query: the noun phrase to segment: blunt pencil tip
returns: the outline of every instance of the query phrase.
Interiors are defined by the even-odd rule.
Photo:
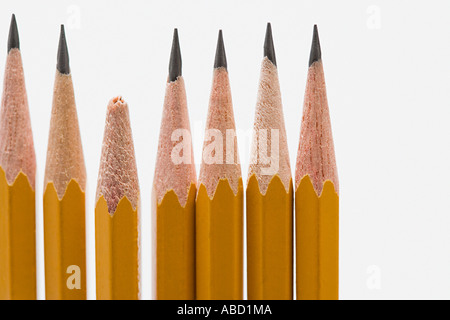
[[[311,49],[310,54],[309,66],[310,66],[315,62],[321,60],[321,50],[318,31],[317,25],[314,25],[313,36]]]
[[[9,54],[10,50],[15,48],[20,49],[19,37],[17,25],[16,21],[15,14],[12,14],[10,26],[8,41],[8,52]]]
[[[219,30],[218,40],[217,44],[216,53],[215,59],[214,68],[218,68],[223,67],[227,70],[227,61],[226,56],[223,39],[222,30]]]
[[[64,25],[61,25],[59,44],[57,58],[57,70],[63,74],[70,74],[69,58],[67,45],[64,27]]]
[[[277,66],[276,59],[275,51],[273,42],[272,31],[270,21],[267,25],[265,38],[264,47],[264,56],[268,58],[275,66]]]
[[[182,63],[181,54],[178,35],[178,31],[175,27],[173,35],[173,39],[171,53],[169,65],[169,81],[171,82],[176,81],[178,77],[182,75]]]

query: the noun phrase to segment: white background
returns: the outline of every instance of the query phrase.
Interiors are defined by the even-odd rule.
[[[200,159],[218,29],[223,29],[232,90],[243,175],[246,178],[250,138],[244,134],[252,128],[266,22],[272,23],[292,165],[294,171],[313,24],[317,23],[319,28],[340,182],[340,295],[341,299],[450,298],[450,97],[450,26],[449,21],[450,1],[241,1],[237,0],[217,1],[19,1],[0,1],[0,73],[4,71],[7,39],[11,14],[16,13],[19,30],[38,165],[37,213],[39,298],[44,298],[42,203],[43,180],[60,23],[65,23],[88,178],[87,203],[88,265],[88,298],[95,298],[94,199],[107,102],[115,95],[122,95],[129,104],[136,152],[142,199],[142,298],[151,299],[151,226],[150,211],[151,189],[173,28],[179,28],[179,32],[191,124],[194,137],[195,161]]]

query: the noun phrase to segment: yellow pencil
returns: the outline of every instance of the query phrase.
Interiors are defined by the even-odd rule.
[[[35,186],[36,164],[33,140],[20,50],[18,32],[14,14],[12,18],[8,42],[8,52],[5,71],[4,84],[0,118],[0,299],[25,299],[29,300],[36,299],[36,252],[35,229]]]
[[[196,299],[243,299],[243,187],[235,134],[235,127],[226,59],[222,35],[220,30],[215,60],[212,89],[206,128],[206,135],[199,178],[199,189],[196,202]]]
[[[139,187],[134,149],[129,117],[128,104],[120,97],[116,97],[109,102],[107,113],[100,166],[97,188],[95,213],[96,255],[96,281],[97,299],[105,300],[134,300],[140,298],[139,281]]]
[[[74,95],[72,79],[69,64],[69,58],[63,25],[61,30],[54,90],[53,103],[47,154],[46,169],[44,181],[44,197],[43,201],[44,215],[45,284],[46,299],[75,300],[86,299],[86,255],[85,232],[85,199],[86,173]]]
[[[296,219],[296,265],[297,299],[338,299],[339,293],[339,188],[331,126],[325,86],[325,82],[317,26],[314,26],[314,32],[309,67],[298,153],[297,157],[295,203]]]
[[[247,259],[248,299],[293,299],[293,196],[291,172],[278,77],[278,73],[272,36],[271,25],[268,23],[264,48],[264,58],[262,64],[254,127],[254,135],[246,194],[247,198]]]
[[[169,77],[166,87],[166,94],[162,119],[153,187],[152,210],[154,225],[154,267],[155,271],[154,286],[156,299],[195,299],[195,212],[196,174],[191,141],[191,137],[184,82],[181,66],[181,54],[179,45],[177,28],[174,33],[169,69]],[[172,141],[175,136],[176,141]]]

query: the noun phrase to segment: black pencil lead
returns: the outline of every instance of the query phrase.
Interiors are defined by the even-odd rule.
[[[313,37],[311,49],[310,54],[309,66],[310,66],[315,62],[321,60],[321,50],[320,45],[318,32],[317,25],[314,25]]]
[[[266,32],[264,46],[264,56],[268,58],[275,66],[277,66],[276,59],[275,51],[273,41],[271,25],[270,23],[267,23],[267,27]]]
[[[57,69],[60,73],[65,74],[70,74],[69,57],[66,39],[65,34],[64,25],[61,25],[59,44],[57,58]]]
[[[218,68],[223,67],[227,70],[227,63],[226,56],[223,39],[222,30],[219,30],[218,42],[217,43],[216,54],[215,59],[214,68]]]
[[[177,80],[178,77],[182,75],[182,63],[181,54],[177,29],[176,28],[174,29],[172,47],[171,51],[169,67],[169,81],[171,82]]]
[[[20,49],[19,37],[17,25],[16,21],[15,14],[12,14],[12,16],[10,26],[8,41],[8,52],[9,54],[10,50],[15,48]]]

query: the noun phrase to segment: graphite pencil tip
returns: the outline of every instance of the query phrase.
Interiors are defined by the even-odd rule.
[[[20,49],[19,37],[17,25],[16,21],[15,14],[12,14],[12,16],[10,26],[8,41],[8,52],[9,54],[10,50],[15,48]]]
[[[216,53],[215,59],[214,68],[218,68],[223,67],[227,70],[227,63],[224,45],[223,39],[222,30],[219,30],[218,40],[217,44]]]
[[[317,25],[314,25],[314,27],[312,43],[310,54],[309,66],[310,66],[315,62],[321,60],[321,50],[320,46],[318,30]]]
[[[61,25],[59,44],[57,58],[57,69],[60,73],[65,74],[70,74],[69,58],[67,44],[65,34],[64,25]]]
[[[177,78],[182,75],[182,63],[181,54],[177,29],[175,27],[173,35],[173,39],[171,53],[169,67],[169,81],[171,82],[176,81]]]
[[[267,25],[264,46],[264,56],[268,58],[275,66],[277,66],[276,59],[275,51],[273,41],[271,25],[269,22]]]

